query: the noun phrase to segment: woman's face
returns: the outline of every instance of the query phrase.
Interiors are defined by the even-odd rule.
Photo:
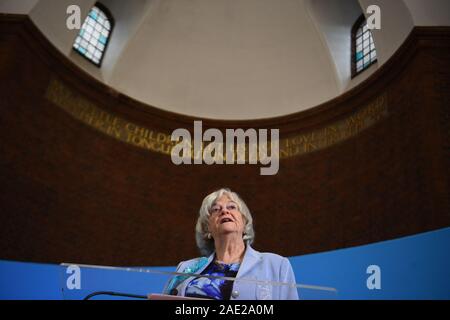
[[[238,208],[238,205],[227,196],[223,195],[214,202],[211,208],[208,223],[209,230],[213,238],[216,238],[217,235],[222,235],[231,233],[235,233],[242,238],[244,230],[244,218]]]

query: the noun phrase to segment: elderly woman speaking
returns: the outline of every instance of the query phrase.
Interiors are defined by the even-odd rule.
[[[164,293],[174,295],[189,297],[222,300],[234,300],[238,299],[247,300],[278,300],[299,299],[295,285],[295,277],[290,263],[288,259],[272,253],[262,253],[255,250],[251,247],[254,237],[253,222],[250,211],[239,195],[228,189],[221,189],[207,196],[203,201],[196,226],[196,239],[197,245],[204,257],[182,262],[177,267],[177,273],[187,273],[187,276],[177,276],[172,278],[165,287]],[[235,281],[229,280],[230,276],[237,279]],[[198,277],[193,275],[198,273]]]

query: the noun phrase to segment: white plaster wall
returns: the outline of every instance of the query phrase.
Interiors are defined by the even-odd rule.
[[[158,107],[178,113],[211,118],[232,119],[264,118],[288,114],[307,109],[330,99],[338,94],[333,67],[327,50],[308,16],[304,0],[253,0],[239,1],[217,0],[166,0],[154,2],[152,14],[145,21],[121,57],[111,80],[112,85],[129,95]]]
[[[248,119],[265,118],[289,114],[314,107],[335,97],[364,80],[389,59],[401,45],[415,25],[449,25],[449,0],[442,0],[215,0],[103,0],[116,19],[116,26],[101,70],[90,64],[72,50],[72,45],[79,31],[65,28],[67,5],[79,4],[84,18],[96,0],[0,0],[0,12],[29,14],[32,20],[57,48],[90,74],[119,91],[145,103],[173,112],[208,118],[231,119]],[[374,3],[382,9],[382,29],[373,31],[379,63],[353,80],[350,80],[350,27],[358,12],[357,1],[363,10]]]
[[[102,2],[111,12],[115,20],[115,25],[111,40],[104,58],[102,66],[102,76],[105,80],[105,82],[109,83],[117,63],[121,55],[131,39],[132,39],[145,18],[152,1],[150,0],[135,0],[129,1],[107,0],[103,0]]]
[[[75,1],[71,0],[60,0],[56,1],[52,0],[40,0],[30,13],[31,19],[50,40],[60,51],[66,55],[69,55],[74,41],[78,33],[78,30],[69,30],[66,25],[67,17],[67,10],[68,6],[75,4],[79,5],[81,9],[83,18],[87,15],[90,9],[95,2],[95,0],[79,0]]]
[[[402,0],[359,0],[364,13],[370,5],[378,5],[381,10],[381,30],[372,30],[372,32],[377,50],[378,64],[381,66],[393,55],[406,39],[414,27],[412,17],[408,9]]]
[[[413,19],[416,26],[450,26],[450,0],[403,0],[410,11]]]
[[[0,12],[2,13],[19,14],[29,14],[33,8],[38,2],[40,0],[0,0]]]
[[[330,58],[333,62],[335,68],[336,76],[339,87],[341,93],[345,91],[351,82],[351,30],[356,20],[361,16],[362,12],[358,0],[309,0],[308,5],[311,17],[315,24],[330,54]]]

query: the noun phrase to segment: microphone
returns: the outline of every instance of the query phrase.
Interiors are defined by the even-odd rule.
[[[126,293],[122,293],[106,291],[98,291],[100,292],[95,292],[90,294],[83,299],[84,300],[90,300],[92,297],[101,295],[118,296],[132,298],[143,299],[148,300],[148,298],[147,296],[131,294]]]

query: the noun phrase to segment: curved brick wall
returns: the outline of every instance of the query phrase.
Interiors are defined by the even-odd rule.
[[[65,261],[109,265],[172,265],[183,259],[198,255],[194,239],[194,227],[200,202],[206,194],[225,185],[239,192],[251,209],[255,221],[257,249],[292,256],[365,244],[450,226],[450,126],[449,122],[450,32],[449,28],[416,28],[395,56],[368,80],[347,94],[308,111],[284,117],[264,120],[233,122],[203,119],[205,128],[279,128],[281,136],[280,172],[275,176],[260,176],[260,166],[174,166],[168,154],[171,145],[167,140],[173,130],[182,127],[192,130],[194,119],[166,112],[137,102],[95,81],[73,65],[48,43],[27,17],[0,15],[0,218],[0,259],[56,263]]]

